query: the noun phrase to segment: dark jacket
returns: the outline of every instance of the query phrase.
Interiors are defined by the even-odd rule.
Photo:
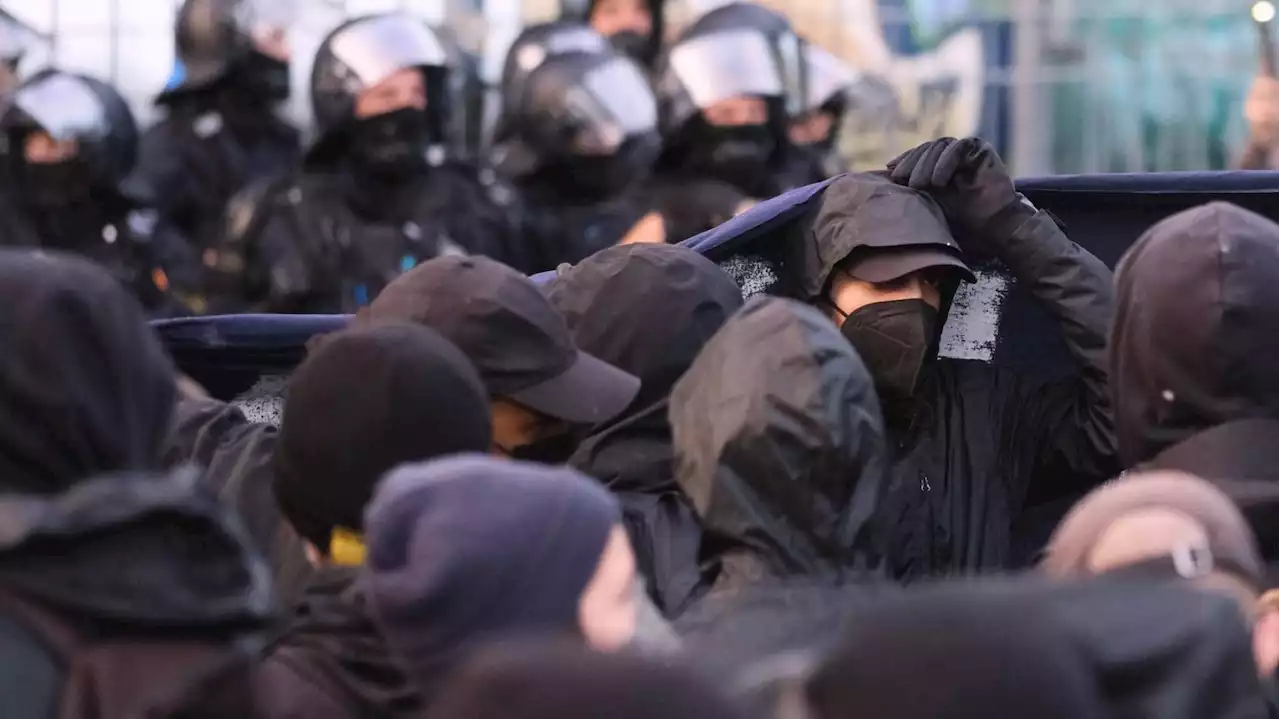
[[[1243,505],[1267,557],[1275,562],[1277,537],[1275,505],[1249,502],[1250,482],[1275,492],[1278,481],[1278,386],[1280,303],[1275,292],[1280,276],[1276,223],[1231,204],[1216,202],[1172,215],[1147,231],[1119,263],[1116,282],[1118,301],[1110,348],[1117,436],[1123,461],[1132,468],[1181,470],[1218,482]]]
[[[576,263],[601,250],[618,244],[639,221],[654,208],[648,192],[641,190],[629,191],[620,196],[598,202],[575,202],[554,189],[541,186],[535,180],[523,185],[518,185],[524,210],[524,236],[521,243],[522,255],[518,263],[507,262],[530,273],[553,270],[562,263]]]
[[[255,679],[259,701],[266,719],[342,719],[358,717],[421,717],[423,702],[391,658],[380,635],[368,617],[362,593],[355,582],[356,570],[347,568],[321,569],[309,584],[285,633],[273,643]]]
[[[357,180],[355,175],[335,166],[322,171],[301,171],[276,181],[258,184],[237,196],[228,207],[226,228],[216,250],[216,293],[222,300],[221,308],[282,313],[351,313],[368,304],[391,280],[423,261],[444,254],[480,254],[506,262],[517,242],[509,209],[498,203],[498,196],[466,166],[449,164],[433,168],[418,180],[383,184]]]
[[[214,246],[221,237],[225,208],[232,197],[253,182],[285,173],[295,166],[301,155],[298,131],[261,104],[236,98],[231,88],[219,87],[166,93],[160,100],[169,112],[143,135],[139,152],[138,176],[156,193],[156,209],[200,250]]]
[[[661,245],[633,245],[610,248],[561,273],[545,289],[550,301],[565,318],[577,347],[642,379],[641,390],[629,408],[618,418],[590,430],[567,464],[601,481],[618,496],[641,573],[658,608],[669,616],[680,613],[702,581],[698,568],[701,527],[675,477],[668,404],[669,392],[709,339],[743,303],[735,283],[708,260],[687,249]]]
[[[702,555],[710,576],[712,597],[771,580],[824,578],[834,585],[874,575],[883,568],[885,548],[878,513],[888,480],[885,434],[872,378],[856,354],[831,323],[814,308],[778,298],[757,298],[731,319],[709,343],[672,392],[671,412],[678,481],[697,509],[705,530]]]
[[[265,634],[273,603],[268,573],[235,523],[199,486],[194,470],[165,477],[120,475],[82,482],[63,494],[48,498],[10,494],[0,501],[0,521],[6,529],[0,544],[0,690],[10,716],[142,716],[144,709],[194,703],[208,717],[227,710],[242,716],[252,697],[243,667]],[[204,682],[219,681],[211,675],[232,670],[242,673],[216,689]]]
[[[1009,369],[979,361],[942,358],[925,366],[908,429],[892,429],[894,481],[880,502],[895,531],[891,572],[900,579],[1001,569],[1011,562],[1010,530],[1032,485],[1045,500],[1083,489],[1113,476],[1117,472],[1104,350],[1112,308],[1111,273],[1103,263],[1069,240],[1050,215],[1027,207],[1008,218],[1006,236],[985,238],[1020,286],[1029,292],[1057,323],[1080,373],[1048,381],[1033,381]],[[948,226],[919,198],[876,173],[863,173],[795,191],[799,204],[784,196],[764,204],[696,243],[722,263],[742,263],[754,250],[765,262],[758,271],[733,268],[740,284],[809,301],[822,293],[834,264],[862,245],[920,244],[921,232],[950,233]],[[751,235],[753,246],[733,253],[733,234]],[[869,204],[868,198],[877,193],[891,193],[900,199]]]

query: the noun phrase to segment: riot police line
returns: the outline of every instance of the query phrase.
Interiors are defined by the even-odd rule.
[[[450,34],[405,13],[352,18],[332,30],[316,52],[309,87],[314,135],[304,148],[300,132],[277,114],[290,92],[287,4],[262,0],[186,0],[176,18],[175,51],[183,69],[181,81],[154,98],[163,117],[142,133],[117,89],[91,76],[48,68],[28,77],[12,94],[2,121],[9,149],[2,198],[13,220],[0,234],[0,244],[54,248],[84,254],[109,267],[157,317],[248,312],[351,313],[368,304],[389,281],[426,259],[449,253],[486,255],[531,275],[622,242],[678,242],[715,226],[756,202],[840,172],[835,143],[853,73],[833,57],[798,36],[784,16],[750,3],[735,3],[704,14],[663,47],[662,3],[595,3],[566,6],[561,20],[527,28],[512,44],[503,70],[498,114],[479,153],[470,150],[477,128],[458,120],[471,95],[475,65]]]

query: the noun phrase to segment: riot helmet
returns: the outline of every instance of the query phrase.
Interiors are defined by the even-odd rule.
[[[527,77],[523,93],[505,105],[508,125],[516,129],[507,146],[517,148],[511,155],[528,159],[525,168],[504,167],[510,175],[537,175],[539,183],[552,182],[582,201],[600,201],[617,195],[630,184],[646,178],[660,150],[656,100],[641,67],[632,58],[613,52],[603,54],[569,53],[548,59]]]
[[[756,197],[774,193],[769,176],[785,154],[787,121],[803,109],[806,81],[802,58],[803,43],[782,15],[754,5],[736,3],[713,10],[685,29],[663,57],[658,85],[660,117],[667,146],[663,164],[677,163],[688,169],[729,183]]]
[[[593,30],[577,22],[558,21],[528,26],[516,37],[507,52],[499,85],[500,111],[492,136],[492,144],[501,144],[507,140],[512,130],[505,120],[512,115],[504,110],[509,106],[519,106],[528,77],[549,58],[570,53],[597,54],[607,54],[612,51],[607,40]]]
[[[354,18],[335,29],[321,44],[313,66],[310,87],[317,139],[307,158],[310,165],[328,163],[343,155],[377,174],[404,174],[424,170],[428,162],[438,162],[444,154],[451,114],[448,84],[451,70],[445,44],[424,22],[403,13],[387,13]]]
[[[135,164],[139,138],[136,122],[126,102],[111,85],[86,76],[49,69],[36,74],[17,89],[0,122],[10,145],[10,169],[16,176],[15,189],[24,200],[33,204],[60,205],[83,199],[93,192],[108,191],[118,193]]]
[[[792,142],[798,146],[829,150],[835,147],[848,103],[850,90],[858,82],[858,74],[846,63],[817,45],[806,42],[802,48],[807,68],[806,101],[800,114],[792,118],[789,130]]]
[[[296,16],[295,0],[186,0],[177,14],[175,26],[175,51],[183,72],[180,84],[163,92],[157,101],[164,103],[183,93],[208,88],[223,82],[232,82],[271,102],[286,100],[290,91],[289,58],[286,33]]]
[[[659,53],[664,35],[664,0],[561,0],[561,19],[587,24],[607,38],[616,50],[631,57],[646,67],[651,66]]]

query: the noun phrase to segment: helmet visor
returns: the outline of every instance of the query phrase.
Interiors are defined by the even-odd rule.
[[[85,83],[74,77],[61,74],[54,74],[23,86],[15,94],[12,101],[13,107],[23,112],[45,132],[55,139],[61,141],[76,139],[96,139],[107,135],[109,130],[105,109],[95,93]]]
[[[408,15],[396,13],[367,18],[344,29],[332,38],[330,48],[334,57],[351,71],[363,87],[371,87],[380,83],[396,72],[410,68],[448,66],[448,56],[442,44],[424,23]]]
[[[654,131],[657,127],[656,101],[647,80],[632,61],[621,57],[613,57],[603,64],[591,69],[584,74],[581,85],[571,89],[566,98],[569,113],[577,120],[580,128],[574,138],[572,150],[577,154],[592,155],[607,155],[616,152],[628,138]]]
[[[695,106],[704,109],[721,101],[738,96],[754,96],[775,97],[783,95],[783,83],[775,53],[764,35],[752,30],[735,30],[713,33],[688,39],[671,48],[669,59],[669,71],[683,88]]]

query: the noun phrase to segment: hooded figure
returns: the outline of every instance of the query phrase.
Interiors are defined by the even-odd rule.
[[[514,247],[513,222],[493,185],[482,182],[477,169],[450,159],[450,58],[445,44],[424,23],[406,14],[392,13],[351,19],[331,32],[318,49],[311,77],[311,102],[318,134],[298,172],[248,188],[228,205],[225,236],[212,256],[221,298],[231,308],[290,313],[350,313],[368,305],[391,280],[425,260],[445,254],[479,254],[520,265],[518,256],[505,254]]]
[[[290,54],[286,33],[296,20],[295,0],[186,0],[179,9],[175,25],[175,51],[180,72],[154,103],[167,114],[142,137],[138,175],[154,192],[159,212],[202,250],[214,246],[221,236],[225,206],[235,193],[253,182],[289,171],[300,158],[299,131],[278,116],[278,108],[290,95]]]
[[[670,413],[677,461],[677,479],[701,518],[705,529],[703,559],[716,564],[711,592],[730,592],[755,583],[789,577],[823,578],[837,584],[872,573],[883,566],[885,548],[874,523],[888,477],[885,433],[872,380],[865,366],[827,319],[814,309],[779,298],[759,298],[749,303],[714,336],[673,390]]]
[[[1179,470],[1217,482],[1243,505],[1267,557],[1274,563],[1277,541],[1275,504],[1249,507],[1249,482],[1263,483],[1274,492],[1277,482],[1277,378],[1278,272],[1277,224],[1232,204],[1215,202],[1178,213],[1156,224],[1133,245],[1118,265],[1116,284],[1118,300],[1109,349],[1119,451],[1125,467]]]
[[[1229,599],[1145,582],[1099,581],[1068,587],[1023,579],[940,585],[865,604],[850,617],[840,645],[809,678],[801,692],[813,719],[838,719],[850,716],[908,719],[1007,717],[1160,717],[1164,719],[1262,719],[1268,715],[1263,693],[1253,672],[1248,639],[1238,611]]]
[[[594,30],[607,38],[618,51],[631,57],[647,69],[652,67],[660,51],[664,36],[664,0],[561,0],[561,20],[584,22]]]
[[[733,216],[741,202],[768,198],[788,189],[788,120],[802,112],[804,78],[803,43],[782,14],[748,3],[730,3],[704,15],[682,33],[663,55],[656,87],[665,146],[656,166],[654,182],[658,208],[666,221],[669,241],[680,242]],[[732,189],[736,198],[726,204],[725,186]]]
[[[505,96],[495,159],[499,171],[521,194],[526,211],[526,249],[539,257],[531,263],[540,270],[549,270],[563,262],[574,262],[619,242],[651,208],[645,185],[661,146],[657,123],[656,101],[646,78],[633,60],[610,53],[571,52],[547,58],[520,83],[512,83],[513,94]]]
[[[573,267],[561,270],[546,288],[548,299],[565,318],[576,346],[640,378],[642,388],[628,410],[615,419],[592,428],[567,463],[604,483],[619,499],[640,570],[658,607],[670,616],[679,614],[701,582],[698,569],[701,527],[676,479],[667,399],[673,387],[711,337],[743,303],[736,284],[713,263],[688,249],[666,245],[628,245],[605,249]]]
[[[5,348],[0,373],[0,505],[0,688],[6,712],[15,716],[172,715],[174,697],[192,700],[204,711],[243,716],[248,682],[222,685],[217,697],[200,690],[210,662],[231,662],[238,642],[254,639],[265,628],[272,602],[268,575],[238,527],[198,485],[198,476],[188,469],[165,477],[155,473],[177,390],[172,365],[136,303],[101,269],[73,256],[0,250],[0,344]]]
[[[107,267],[154,315],[181,315],[200,308],[200,268],[187,240],[160,218],[151,206],[152,196],[134,175],[139,133],[127,104],[113,87],[90,77],[47,69],[27,80],[10,98],[0,122],[8,142],[5,203],[12,203],[0,239],[0,245],[36,247],[79,253]]]
[[[717,261],[738,261],[742,284],[813,303],[825,313],[863,360],[875,383],[893,448],[893,483],[880,497],[886,517],[892,517],[891,574],[900,579],[1005,568],[1014,562],[1012,526],[1026,506],[1085,491],[1116,473],[1105,358],[1106,332],[1112,305],[1110,271],[1101,261],[1070,241],[1049,214],[1035,209],[1016,192],[1007,170],[990,145],[973,138],[925,143],[892,163],[892,172],[849,174],[796,191],[763,205],[697,242]],[[964,259],[979,253],[994,255],[1056,323],[1078,371],[1048,379],[1030,378],[989,362],[938,356],[944,325],[959,282],[975,278]],[[752,251],[764,262],[749,261]],[[757,238],[751,250],[747,234]]]

